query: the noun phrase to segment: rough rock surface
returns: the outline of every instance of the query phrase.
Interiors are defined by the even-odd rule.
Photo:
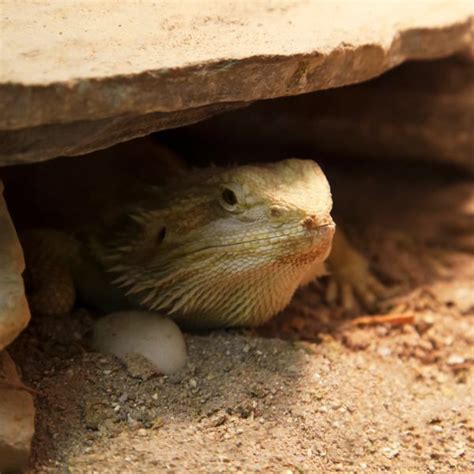
[[[21,381],[16,370],[15,364],[6,351],[0,352],[0,472],[10,472],[19,470],[25,468],[28,462],[31,442],[34,431],[34,405],[32,395],[22,388]]]
[[[380,74],[408,59],[427,59],[447,56],[467,48],[472,40],[472,4],[467,1],[436,0],[428,2],[396,1],[362,3],[329,0],[314,2],[283,0],[272,2],[235,2],[231,10],[225,2],[207,0],[205,5],[201,2],[170,2],[133,4],[125,2],[112,4],[81,1],[70,3],[28,3],[19,9],[15,1],[4,4],[2,10],[3,55],[0,65],[0,142],[6,144],[0,157],[0,164],[43,160],[62,154],[79,154],[168,127],[190,122],[206,115],[205,107],[292,95],[364,81]]]
[[[27,324],[30,318],[29,310],[25,295],[22,274],[24,267],[23,255],[12,223],[5,204],[2,197],[3,185],[0,180],[0,350],[13,341],[18,334],[22,331]]]
[[[267,150],[269,145],[277,149],[310,151],[314,154],[336,154],[346,156],[373,157],[378,159],[397,158],[414,158],[453,163],[474,171],[474,65],[457,57],[436,61],[407,63],[372,81],[343,88],[311,94],[266,101],[254,104],[248,109],[221,115],[187,129],[186,134],[194,139],[226,147],[230,142],[233,146],[259,148],[263,142]]]

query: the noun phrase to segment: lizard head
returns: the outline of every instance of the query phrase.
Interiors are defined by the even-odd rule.
[[[165,187],[154,190],[108,230],[101,243],[100,262],[114,277],[114,284],[123,286],[141,305],[149,309],[162,311],[189,325],[207,326],[257,325],[268,319],[286,306],[297,288],[329,254],[335,226],[331,217],[332,200],[329,185],[319,166],[311,160],[290,159],[271,164],[242,166],[234,168],[214,168],[195,172]]]

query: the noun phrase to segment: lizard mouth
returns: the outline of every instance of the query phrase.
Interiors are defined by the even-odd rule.
[[[309,232],[309,233],[314,235],[323,237],[328,236],[332,237],[334,234],[336,228],[336,224],[333,222],[328,222],[330,223],[323,224],[311,229],[309,229],[305,232]]]
[[[196,252],[200,252],[215,249],[233,248],[246,247],[250,249],[258,243],[265,244],[266,247],[272,244],[277,245],[286,242],[306,242],[310,244],[310,246],[316,245],[321,245],[328,240],[328,245],[329,244],[335,231],[335,222],[330,222],[310,229],[305,227],[283,233],[277,233],[270,237],[265,237],[246,240],[227,242],[202,247],[196,250]]]
[[[317,246],[323,248],[330,246],[335,232],[336,226],[334,222],[329,222],[331,223],[324,224],[311,229],[306,230],[304,233],[307,234],[311,241],[312,246]]]

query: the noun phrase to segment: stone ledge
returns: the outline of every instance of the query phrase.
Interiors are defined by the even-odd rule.
[[[186,9],[176,2],[166,3],[166,11],[158,15],[152,4],[140,4],[140,8],[124,3],[115,5],[113,12],[104,4],[93,4],[78,1],[73,4],[29,4],[20,10],[8,2],[4,7],[4,40],[7,47],[0,71],[0,129],[15,131],[53,124],[68,124],[104,120],[128,120],[155,113],[174,113],[219,103],[244,102],[293,95],[365,81],[409,59],[429,59],[447,56],[470,47],[472,40],[472,8],[469,2],[441,0],[428,2],[390,1],[370,4],[370,9],[363,10],[357,2],[329,1],[315,3],[280,0],[272,3],[237,3],[232,13],[219,2],[206,1],[207,10],[202,2],[186,4]],[[22,161],[33,161],[55,157],[58,153],[74,154],[92,150],[90,146],[81,152],[78,146],[69,152],[64,145],[34,155],[34,146],[25,151],[19,143],[9,151],[10,158],[23,150]],[[124,129],[114,143],[149,133],[150,126],[145,131]],[[63,131],[59,128],[47,138],[52,145]],[[38,46],[31,43],[31,35],[35,35]],[[71,134],[71,143],[77,140],[77,134]],[[0,165],[8,162],[4,153]],[[158,122],[155,130],[166,127]],[[12,139],[4,135],[1,142]]]
[[[216,104],[192,109],[166,113],[158,112],[149,114],[122,116],[114,118],[85,121],[63,124],[48,124],[37,127],[8,131],[0,131],[0,166],[19,164],[44,160],[60,156],[70,156],[81,155],[113,146],[113,145],[162,130],[188,125],[201,121],[218,114],[246,106],[247,103]]]

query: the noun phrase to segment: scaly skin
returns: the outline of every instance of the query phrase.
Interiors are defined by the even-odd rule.
[[[308,282],[323,271],[323,263],[330,251],[335,227],[330,214],[332,203],[329,185],[319,166],[312,161],[292,159],[272,164],[228,168],[213,168],[197,171],[159,188],[143,187],[131,203],[106,212],[101,226],[79,232],[74,238],[64,233],[64,240],[69,250],[48,253],[64,283],[64,267],[70,273],[78,293],[85,302],[106,311],[139,307],[167,314],[184,325],[196,327],[251,326],[262,324],[286,306],[299,286]],[[48,239],[49,230],[36,230],[23,236],[23,241]],[[63,312],[64,306],[51,301],[50,308],[40,307],[41,312]]]

